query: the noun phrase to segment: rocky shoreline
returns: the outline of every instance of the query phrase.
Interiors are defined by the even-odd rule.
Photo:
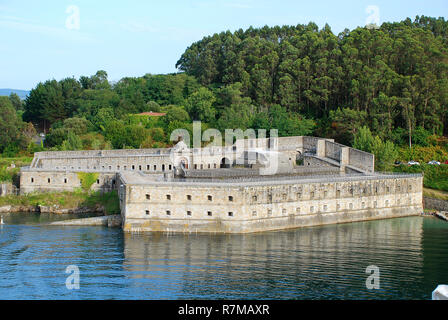
[[[80,214],[97,213],[100,215],[105,215],[105,210],[103,206],[89,207],[64,208],[56,205],[50,206],[44,206],[40,205],[34,206],[25,206],[21,205],[17,206],[11,205],[0,206],[0,213],[17,213],[21,212],[38,213],[64,214]]]

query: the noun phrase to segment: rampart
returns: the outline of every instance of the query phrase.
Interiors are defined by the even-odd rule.
[[[36,153],[30,167],[22,168],[20,175],[20,193],[63,191],[74,191],[82,186],[83,173],[95,173],[97,178],[91,189],[102,191],[118,190],[124,230],[133,232],[144,231],[234,233],[245,233],[326,224],[388,218],[419,214],[422,210],[422,175],[390,175],[374,173],[374,155],[336,143],[332,140],[315,137],[282,137],[278,138],[238,139],[234,145],[221,147],[190,148],[181,141],[172,148],[160,149],[49,152]]]
[[[82,187],[81,182],[82,176],[81,171],[56,171],[41,169],[33,170],[22,170],[20,178],[20,193],[25,194],[35,192],[47,192],[70,191],[74,191]],[[106,192],[113,190],[117,188],[117,174],[114,172],[110,172],[82,171],[87,173],[89,172],[98,174],[96,181],[91,187],[91,190]]]
[[[415,215],[420,214],[422,210],[422,175],[381,175],[342,177],[305,177],[276,180],[268,179],[241,179],[237,181],[156,181],[137,179],[130,173],[122,173],[120,177],[120,198],[125,231],[139,232],[144,231],[228,233],[244,233],[337,223],[341,223]]]

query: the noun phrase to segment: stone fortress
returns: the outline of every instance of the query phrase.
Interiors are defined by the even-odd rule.
[[[374,172],[374,155],[336,143],[331,139],[303,136],[291,137],[244,139],[237,139],[233,145],[222,147],[189,148],[182,140],[172,148],[157,149],[45,152],[36,153],[30,166],[22,168],[20,176],[20,193],[59,191],[72,191],[82,186],[78,172],[98,172],[98,178],[91,189],[105,191],[118,190],[123,226],[123,230],[134,232],[153,231],[174,232],[245,233],[339,223],[417,215],[422,212],[422,175],[388,174]]]

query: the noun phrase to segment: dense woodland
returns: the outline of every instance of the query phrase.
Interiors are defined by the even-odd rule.
[[[385,23],[379,28],[358,28],[335,35],[327,24],[322,30],[313,23],[306,25],[254,28],[232,32],[228,31],[206,37],[188,47],[176,64],[180,73],[163,75],[146,74],[142,77],[122,79],[114,84],[110,82],[105,71],[98,71],[95,75],[46,81],[38,84],[23,102],[16,95],[0,98],[0,151],[5,155],[28,153],[44,149],[57,150],[160,147],[170,146],[170,133],[177,128],[191,129],[193,120],[202,120],[204,129],[212,127],[221,130],[228,128],[279,129],[279,136],[310,135],[335,138],[335,140],[376,154],[378,169],[387,169],[394,160],[448,160],[448,110],[448,22],[441,18],[423,17],[396,23]],[[47,133],[45,143],[39,147],[30,141],[39,132]],[[166,117],[135,116],[145,111],[166,112]]]

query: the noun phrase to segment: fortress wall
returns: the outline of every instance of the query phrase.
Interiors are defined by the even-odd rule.
[[[220,168],[221,162],[223,158],[226,158],[232,165],[237,158],[237,154],[233,153],[216,152],[212,154],[210,153],[205,153],[193,154],[192,159],[192,163],[190,169],[202,170],[211,169],[215,169]]]
[[[323,157],[338,162],[344,157],[344,164],[360,168],[367,171],[373,171],[374,163],[373,155],[337,144],[330,139],[324,139],[302,136],[304,137],[289,137],[237,140],[235,146],[205,148],[201,149],[192,149],[182,152],[181,156],[188,165],[188,169],[204,170],[220,168],[224,158],[232,164],[241,156],[242,146],[246,148],[266,148],[270,145],[275,145],[278,150],[287,156],[290,164],[294,167],[298,156],[302,153],[319,151],[322,159],[308,158],[304,165],[317,166],[315,165],[334,166],[338,164],[324,161]],[[131,149],[129,150],[105,150],[44,152],[36,153],[31,168],[36,168],[50,170],[92,170],[102,172],[116,172],[124,170],[142,171],[147,173],[171,171],[178,162],[170,156],[171,149]]]
[[[276,142],[276,150],[280,152],[283,152],[288,153],[291,158],[295,161],[296,156],[297,152],[303,153],[303,138],[305,137],[299,136],[295,136],[291,137],[283,137],[275,138]]]
[[[153,154],[155,155],[140,156],[132,153],[125,156],[104,156],[88,157],[77,157],[37,158],[35,168],[53,170],[83,170],[110,171],[114,172],[131,170],[136,171],[151,172],[164,172],[172,170],[174,165],[170,154],[161,155]],[[210,169],[219,168],[223,157],[228,159],[232,164],[238,155],[234,153],[223,153],[220,149],[213,152],[196,153],[186,152],[174,156],[175,159],[182,158],[187,161],[189,169],[194,169],[196,164],[196,169]]]
[[[122,170],[130,170],[150,172],[157,172],[168,171],[172,169],[172,164],[169,155],[138,156],[130,154],[132,155],[120,157],[104,157],[80,158],[41,158],[36,165],[36,168],[52,170],[88,170],[116,172]]]
[[[334,182],[300,182],[276,184],[271,183],[242,186],[225,183],[220,184],[176,183],[164,183],[160,185],[126,185],[123,214],[125,231],[203,232],[216,233],[245,233],[307,226],[388,218],[420,214],[422,210],[422,176],[417,176],[400,177]],[[233,197],[231,202],[229,196]]]
[[[256,148],[260,148],[267,149],[270,147],[270,139],[268,138],[256,138],[254,139],[240,139],[236,140],[234,146],[236,147],[236,151],[240,153],[244,151],[245,150]]]
[[[34,157],[43,158],[66,158],[85,157],[108,156],[123,156],[134,155],[157,154],[168,154],[170,151],[170,149],[164,148],[159,148],[157,149],[127,149],[105,150],[91,150],[69,151],[54,151],[36,152]]]
[[[73,172],[37,171],[22,171],[20,174],[20,193],[25,194],[35,192],[50,192],[73,191],[81,187],[81,183],[77,173]],[[97,183],[94,183],[91,188],[92,190],[109,191],[116,189],[117,183],[116,173],[99,173]]]
[[[231,169],[211,170],[193,170],[187,171],[185,176],[188,178],[205,179],[215,178],[219,180],[225,178],[227,179],[232,178],[236,179],[241,178],[256,178],[260,176],[260,169],[251,169],[247,168],[243,169],[237,168],[229,168]],[[339,175],[340,171],[338,167],[322,166],[316,166],[312,167],[304,166],[296,166],[288,173],[283,175],[283,177],[305,176],[324,175]]]
[[[325,157],[332,159],[336,161],[341,161],[341,158],[342,148],[346,146],[340,144],[329,141],[325,141]]]
[[[303,144],[302,149],[303,147],[303,153],[309,153],[307,152],[315,153],[317,149],[317,145],[319,138],[315,137],[311,137],[305,136],[303,138]]]
[[[312,166],[319,167],[323,167],[321,166],[328,167],[337,167],[337,165],[335,164],[330,163],[330,162],[320,158],[312,156],[304,156],[304,164],[305,168],[307,166],[314,167]]]
[[[375,171],[374,170],[374,155],[363,151],[351,148],[349,150],[349,165],[371,172]]]

